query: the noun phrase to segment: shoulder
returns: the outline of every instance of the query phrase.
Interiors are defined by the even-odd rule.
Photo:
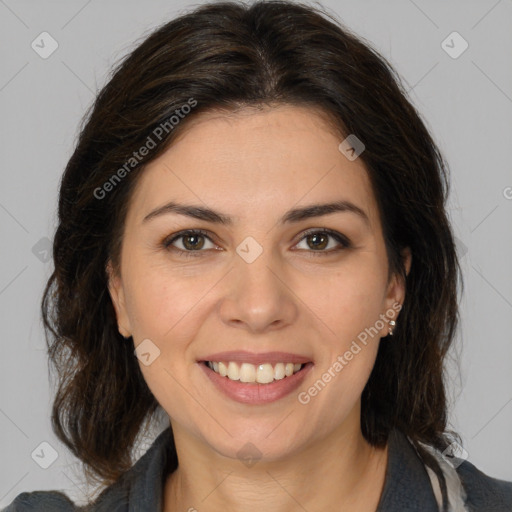
[[[490,512],[504,512],[512,510],[512,482],[506,481],[491,477],[481,471],[468,461],[465,461],[457,467],[457,472],[467,495],[467,505],[471,507],[470,510]]]
[[[132,467],[120,476],[118,480],[106,488],[85,508],[77,505],[67,496],[63,493],[58,491],[42,491],[24,492],[18,495],[11,504],[4,508],[0,512],[24,512],[33,511],[56,512],[85,512],[85,510],[97,512],[126,512],[131,505],[146,510],[157,510],[160,506],[160,500],[162,493],[162,476],[168,462],[177,464],[177,460],[168,457],[169,453],[168,447],[172,434],[170,426],[161,433],[146,452],[136,462]]]
[[[31,511],[58,512],[84,512],[91,509],[89,504],[89,508],[78,506],[66,495],[58,491],[35,491],[31,492],[24,492],[18,495],[7,507],[0,510],[0,512],[27,512]],[[107,487],[108,495],[107,499],[100,499],[93,504],[93,508],[94,512],[126,512],[128,505],[125,494],[119,492],[118,486]]]
[[[32,492],[24,492],[18,495],[7,507],[2,509],[0,512],[19,512],[38,511],[42,510],[50,512],[74,512],[78,510],[72,500],[66,495],[57,491],[34,491]]]

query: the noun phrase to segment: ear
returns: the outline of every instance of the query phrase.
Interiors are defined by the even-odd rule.
[[[406,285],[405,279],[400,275],[394,273],[389,282],[384,303],[385,307],[385,311],[382,312],[388,319],[396,321],[405,299]],[[409,247],[407,247],[401,251],[402,260],[406,275],[407,276],[410,271],[412,260],[412,255]],[[389,333],[389,326],[387,322],[383,329],[381,329],[380,336],[385,338]]]
[[[116,314],[118,329],[121,335],[126,338],[131,337],[131,328],[126,308],[124,289],[120,275],[114,271],[111,261],[109,260],[106,267],[106,270],[108,278],[108,289]]]

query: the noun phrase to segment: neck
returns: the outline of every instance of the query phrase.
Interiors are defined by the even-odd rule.
[[[330,436],[285,459],[268,461],[263,458],[250,467],[245,466],[240,460],[222,456],[198,442],[197,438],[191,439],[177,426],[173,426],[179,461],[179,467],[167,478],[164,493],[164,512],[180,510],[188,511],[201,510],[229,512],[260,509],[270,512],[289,512],[300,510],[315,512],[329,510],[373,512],[377,509],[384,483],[387,463],[387,448],[374,448],[365,441],[359,428],[341,434],[336,431]]]

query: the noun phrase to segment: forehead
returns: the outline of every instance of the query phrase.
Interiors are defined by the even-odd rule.
[[[378,222],[376,203],[365,166],[360,158],[350,161],[338,148],[343,139],[321,113],[306,107],[280,106],[266,109],[245,109],[232,113],[213,111],[201,114],[190,120],[165,152],[147,165],[137,183],[131,203],[130,213],[140,219],[150,210],[172,200],[183,202],[203,203],[216,210],[228,213],[238,219],[260,216],[265,212],[277,214],[295,205],[344,200],[352,201],[365,210],[372,223]]]

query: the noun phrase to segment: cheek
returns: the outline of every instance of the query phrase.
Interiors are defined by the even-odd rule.
[[[175,272],[172,276],[163,269],[150,269],[139,274],[134,274],[129,287],[126,301],[128,313],[133,324],[134,338],[154,338],[162,343],[170,337],[174,338],[175,334],[181,333],[186,326],[188,317],[196,315],[202,298],[211,286],[205,279],[196,279],[184,277]]]
[[[338,349],[342,349],[348,343],[362,332],[374,326],[383,310],[386,285],[385,278],[376,265],[348,265],[341,270],[334,272],[317,275],[314,281],[308,280],[298,295],[305,298],[305,302],[332,334]]]
[[[146,365],[139,357],[139,366],[149,389],[164,409],[170,413],[173,418],[182,423],[188,423],[191,405],[189,393],[184,392],[194,366],[187,354],[201,326],[200,318],[206,314],[204,309],[207,303],[203,297],[211,286],[205,279],[188,279],[178,275],[168,276],[164,269],[147,269],[139,274],[134,272],[127,295],[127,305],[133,328],[134,348],[145,343],[150,353],[150,364]],[[155,345],[148,344],[147,338]]]

